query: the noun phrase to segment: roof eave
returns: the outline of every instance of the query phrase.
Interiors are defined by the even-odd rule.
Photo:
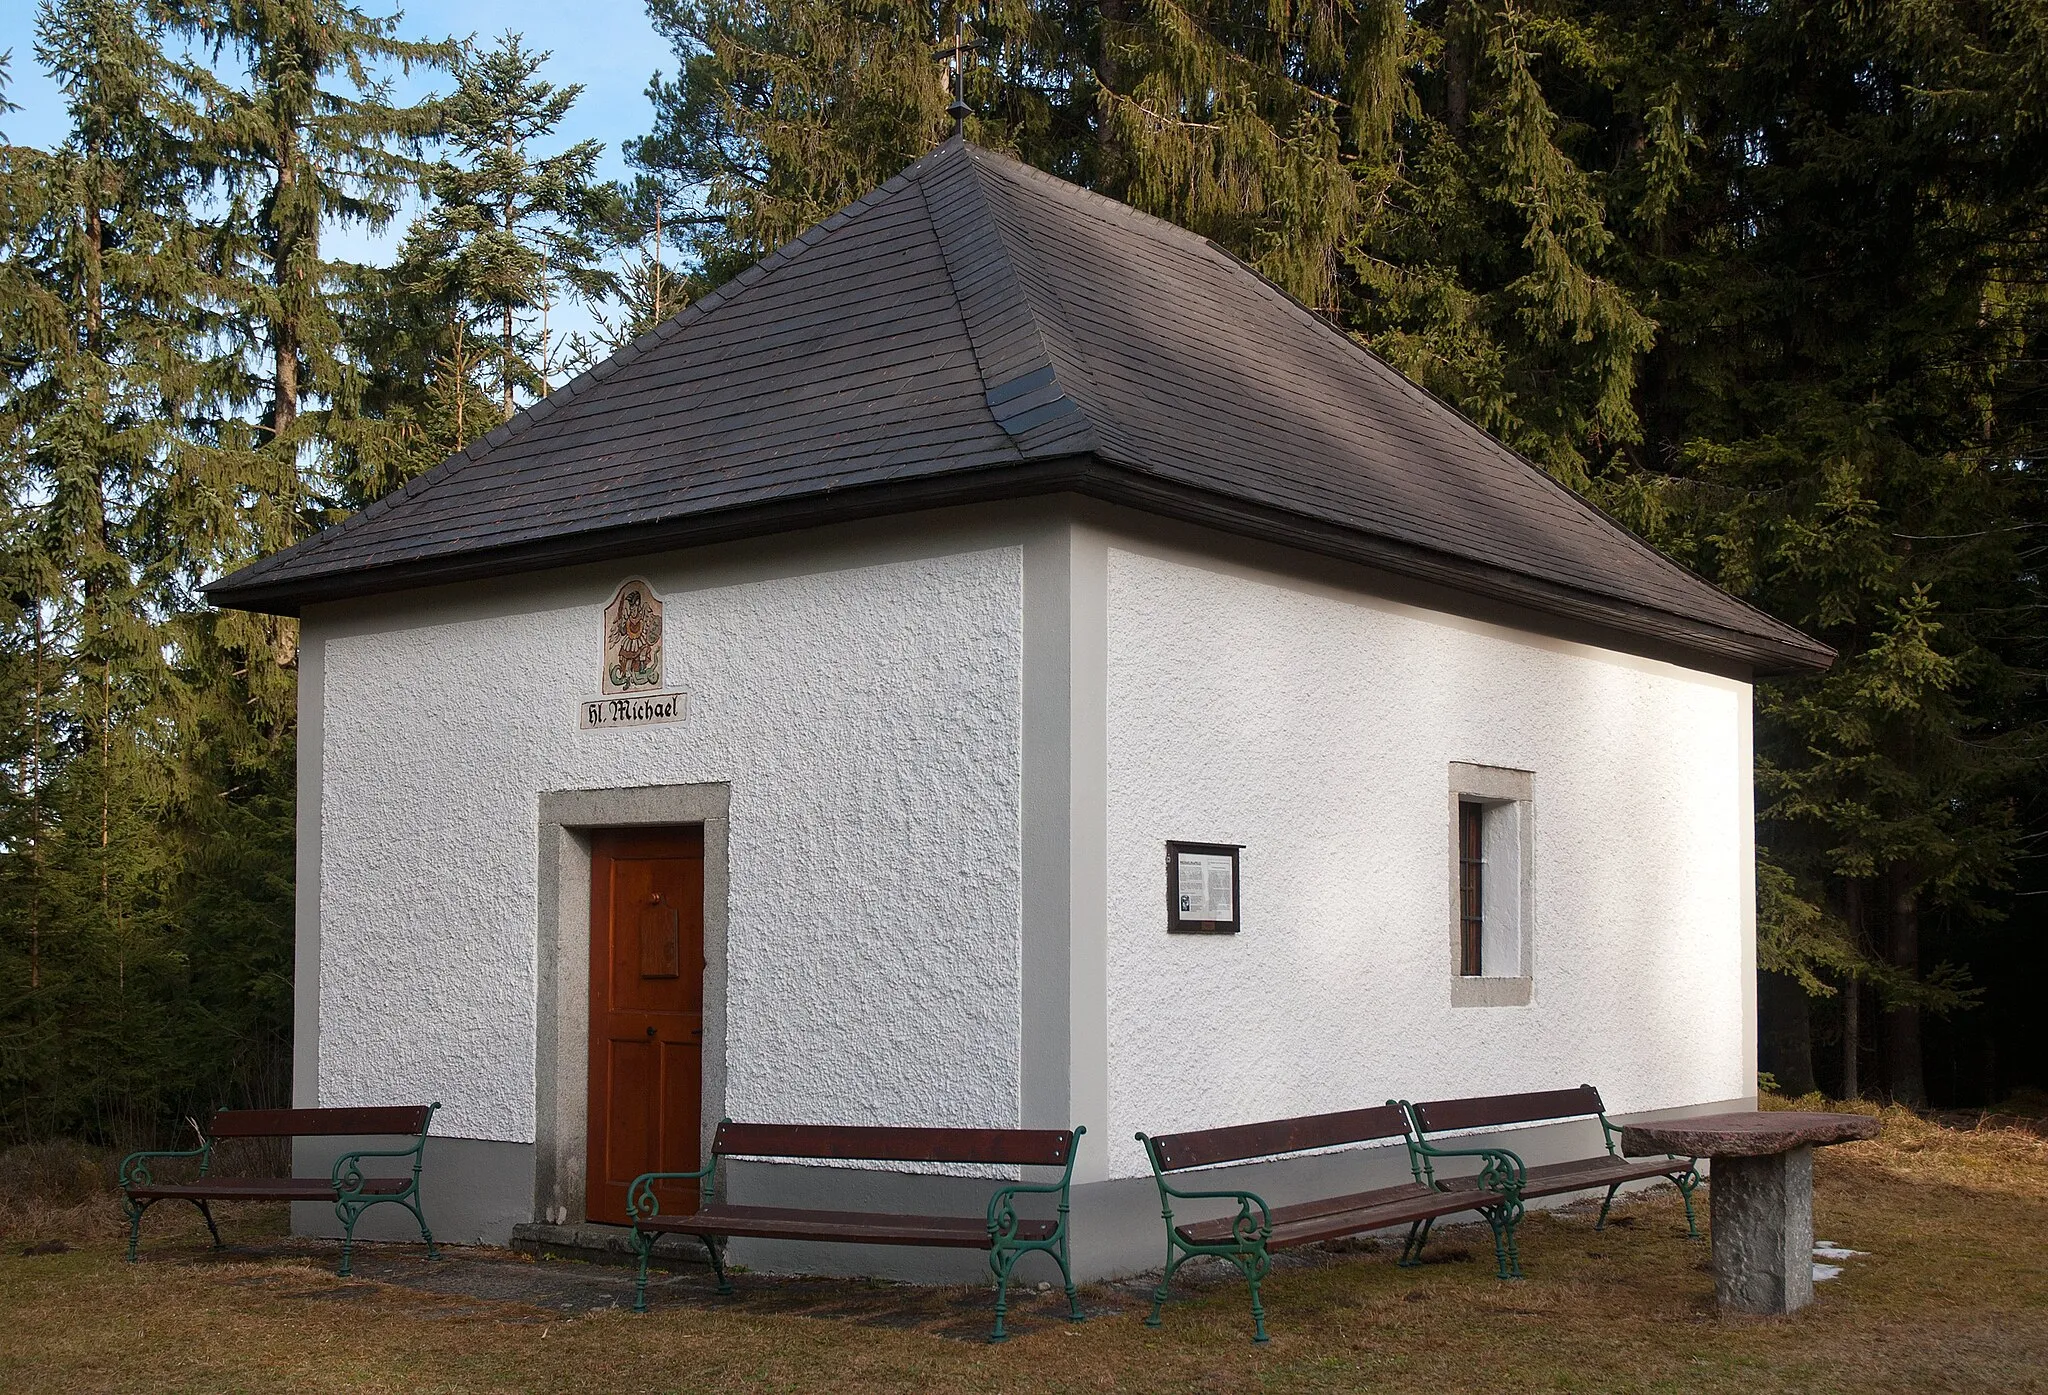
[[[305,606],[723,542],[918,511],[1067,493],[1359,564],[1748,668],[1758,676],[1820,671],[1832,665],[1835,651],[1784,625],[1778,635],[1744,632],[1277,509],[1269,508],[1089,456],[1065,457],[889,482],[429,559],[280,578],[262,562],[205,586],[205,596],[214,605],[282,615],[299,615]]]

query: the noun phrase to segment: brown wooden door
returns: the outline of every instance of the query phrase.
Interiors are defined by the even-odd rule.
[[[592,855],[587,1217],[594,1222],[628,1223],[627,1195],[632,1179],[646,1171],[694,1171],[700,1164],[703,949],[703,857],[701,828],[602,831],[593,838]],[[696,1210],[696,1186],[669,1184],[659,1191],[663,1213]]]

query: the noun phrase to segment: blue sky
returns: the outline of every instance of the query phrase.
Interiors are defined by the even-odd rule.
[[[422,38],[476,35],[485,41],[510,28],[524,34],[529,47],[553,53],[543,75],[558,85],[583,84],[586,89],[561,130],[559,145],[590,137],[605,143],[604,172],[614,178],[627,173],[618,153],[621,142],[648,129],[651,113],[643,92],[653,71],[675,69],[674,56],[649,23],[640,0],[421,0],[404,10],[403,32]],[[33,0],[0,0],[0,51],[13,50],[12,84],[7,95],[23,109],[0,116],[0,129],[14,142],[42,145],[61,139],[65,125],[61,95],[36,65]],[[335,255],[373,259],[382,248],[360,237],[344,237],[328,243]],[[400,95],[448,89],[446,73],[409,81],[400,78]],[[373,0],[357,0],[367,13],[388,13],[390,8]],[[379,241],[394,242],[403,222],[398,229]]]

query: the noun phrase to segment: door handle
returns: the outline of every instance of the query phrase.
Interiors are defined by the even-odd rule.
[[[646,1029],[646,1033],[647,1037],[652,1038],[657,1035],[657,1027],[649,1025]]]

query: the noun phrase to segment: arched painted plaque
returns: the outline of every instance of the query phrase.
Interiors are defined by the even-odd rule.
[[[659,689],[662,685],[663,663],[662,603],[645,580],[625,581],[604,611],[601,692],[608,695]]]

